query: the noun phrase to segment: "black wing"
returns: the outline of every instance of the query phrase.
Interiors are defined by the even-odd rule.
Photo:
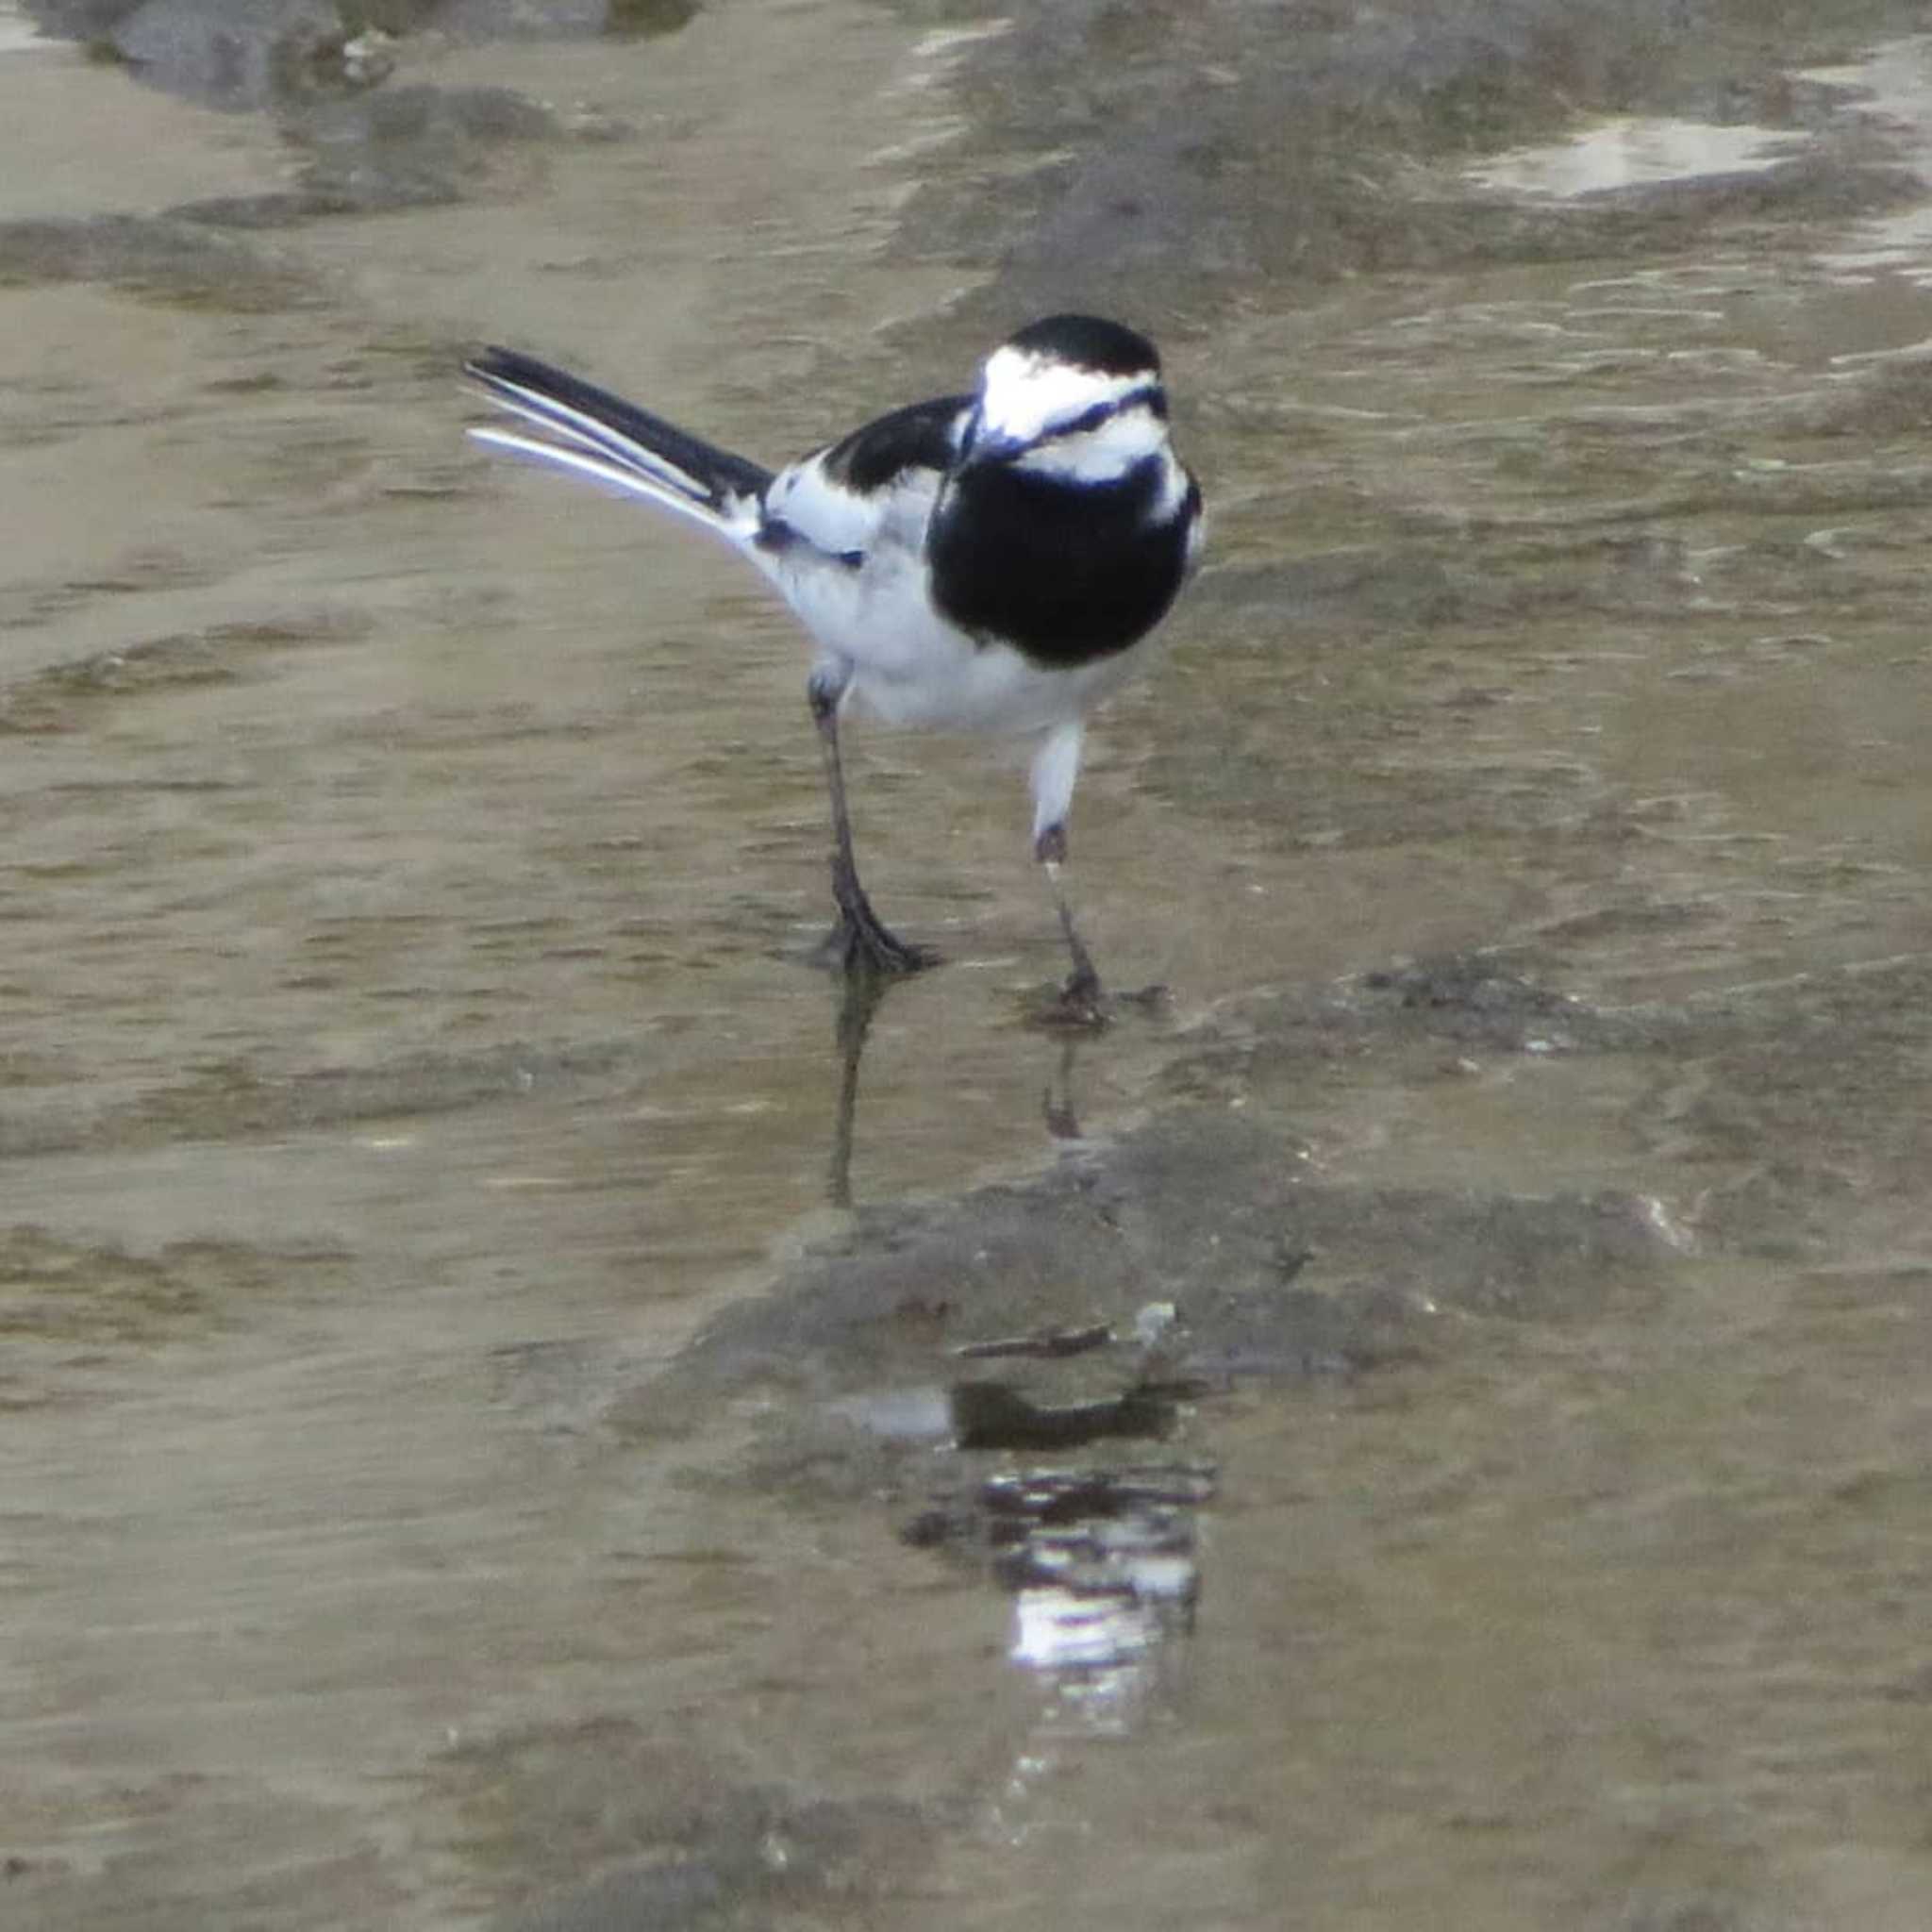
[[[801,540],[824,555],[854,567],[863,561],[892,508],[896,485],[924,474],[937,493],[937,478],[953,464],[973,402],[968,396],[937,398],[894,410],[782,471],[766,492],[760,544],[776,551]]]
[[[920,469],[942,472],[956,459],[965,417],[973,406],[973,397],[958,395],[931,399],[901,408],[877,418],[820,453],[817,459],[822,472],[831,482],[864,495],[888,488],[904,472]]]

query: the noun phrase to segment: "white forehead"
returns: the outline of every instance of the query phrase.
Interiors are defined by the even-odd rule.
[[[1051,425],[1072,419],[1098,405],[1117,401],[1150,382],[1152,371],[1126,375],[1087,369],[1060,358],[1017,348],[1009,344],[996,350],[984,366],[980,397],[983,425],[996,435],[1020,440],[1032,439]]]

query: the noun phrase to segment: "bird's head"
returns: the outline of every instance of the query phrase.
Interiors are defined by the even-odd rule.
[[[1118,323],[1081,314],[1059,314],[1035,323],[1009,338],[985,363],[960,460],[967,469],[998,463],[1050,479],[1093,484],[1116,480],[1164,450],[1168,443],[1167,403],[1158,353],[1146,338]]]

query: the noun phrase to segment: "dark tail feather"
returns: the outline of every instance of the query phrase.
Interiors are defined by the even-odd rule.
[[[690,507],[727,518],[736,503],[759,496],[773,475],[765,467],[708,443],[610,392],[520,352],[491,345],[465,364],[465,373],[504,408],[544,430],[571,451],[601,458],[685,498]],[[532,454],[545,454],[540,445],[501,439]]]

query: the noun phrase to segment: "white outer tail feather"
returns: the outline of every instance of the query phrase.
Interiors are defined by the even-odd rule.
[[[472,440],[562,469],[625,496],[641,499],[686,517],[741,549],[750,546],[760,525],[761,508],[754,496],[722,486],[715,489],[659,451],[597,415],[557,395],[525,385],[498,367],[478,375],[491,404],[531,425],[540,435],[477,425],[467,430]]]
[[[466,433],[476,441],[536,459],[584,477],[622,494],[644,500],[686,517],[740,548],[749,544],[758,525],[756,508],[741,497],[727,498],[727,515],[688,490],[689,480],[672,481],[684,475],[666,463],[661,470],[646,461],[643,452],[631,460],[622,460],[592,446],[570,447],[563,439],[566,433],[531,410],[516,409],[512,412],[538,423],[558,439],[554,441],[491,427],[472,427]],[[573,442],[591,445],[588,437],[571,437]]]

